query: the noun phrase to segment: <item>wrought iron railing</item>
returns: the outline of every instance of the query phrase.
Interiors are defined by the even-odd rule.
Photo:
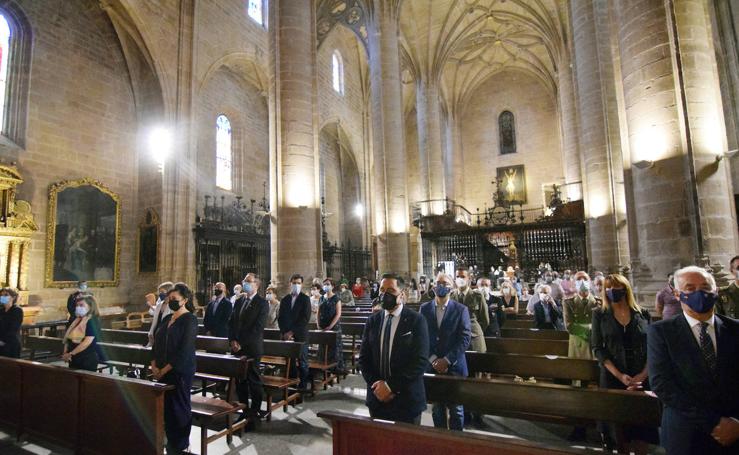
[[[326,276],[338,280],[345,278],[351,282],[358,277],[368,277],[372,274],[371,259],[371,254],[369,250],[358,248],[352,248],[351,244],[338,246],[340,245],[329,243],[324,243],[323,254],[326,267]]]

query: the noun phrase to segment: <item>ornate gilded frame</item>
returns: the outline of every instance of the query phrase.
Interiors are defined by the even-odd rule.
[[[121,232],[121,216],[120,197],[100,182],[90,178],[65,181],[52,184],[49,188],[49,201],[47,217],[47,237],[45,283],[45,287],[60,288],[76,287],[77,281],[54,281],[54,258],[55,250],[58,194],[65,189],[86,186],[91,186],[112,198],[116,205],[115,214],[116,219],[115,226],[115,247],[113,269],[113,280],[104,281],[88,280],[88,286],[93,287],[103,287],[118,286],[120,279],[120,254]]]

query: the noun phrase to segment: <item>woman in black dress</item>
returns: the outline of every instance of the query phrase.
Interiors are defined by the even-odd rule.
[[[18,294],[16,290],[11,288],[4,288],[0,290],[0,356],[15,358],[20,358],[21,346],[21,339],[20,330],[23,319],[23,311],[17,304],[18,298]]]
[[[649,312],[640,308],[636,303],[628,280],[620,274],[612,274],[605,278],[602,305],[593,311],[591,341],[592,350],[600,365],[600,387],[635,391],[648,389],[647,350],[647,331],[650,320]],[[633,426],[617,428],[601,423],[604,445],[610,447],[615,440],[620,453],[627,445],[637,454],[647,454],[647,443],[658,443],[657,429]]]
[[[152,374],[156,380],[175,387],[165,393],[164,414],[168,454],[181,454],[189,447],[189,438],[192,422],[192,413],[190,395],[196,365],[195,342],[197,337],[198,323],[192,301],[192,292],[186,284],[177,282],[167,296],[168,306],[172,312],[163,318],[156,331],[152,350],[153,358],[151,362]]]
[[[79,293],[75,301],[75,318],[71,323],[64,337],[64,348],[62,356],[62,360],[69,362],[69,368],[91,371],[96,371],[99,360],[97,352],[97,341],[100,337],[100,326],[98,304],[91,294]]]
[[[338,296],[334,292],[334,281],[330,278],[323,280],[323,287],[324,295],[320,298],[318,310],[317,325],[319,330],[329,331],[332,330],[337,332],[337,340],[335,346],[329,349],[329,358],[335,359],[337,363],[337,372],[341,374],[345,373],[342,348],[343,348],[340,319],[341,316],[342,304]]]

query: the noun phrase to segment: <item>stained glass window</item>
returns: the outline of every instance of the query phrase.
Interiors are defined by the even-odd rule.
[[[8,68],[10,53],[10,38],[11,32],[9,24],[4,16],[0,13],[0,127],[3,125],[6,102],[6,92],[8,73]]]
[[[233,165],[232,144],[232,131],[229,119],[224,115],[218,115],[216,123],[216,180],[217,187],[227,190],[232,190],[232,169]]]
[[[338,50],[333,52],[332,61],[332,73],[333,89],[338,93],[342,95],[344,94],[344,77],[343,60]]]
[[[248,0],[248,15],[255,21],[261,25],[263,25],[264,21],[264,14],[263,8],[265,0]]]
[[[509,154],[516,153],[515,119],[513,113],[509,111],[503,111],[499,117],[499,140],[500,154]]]

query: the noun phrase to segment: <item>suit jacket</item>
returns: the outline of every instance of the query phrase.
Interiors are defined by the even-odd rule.
[[[282,334],[292,331],[295,342],[303,342],[307,341],[308,327],[312,312],[310,298],[305,294],[301,292],[297,297],[294,305],[292,305],[292,295],[288,294],[281,299],[278,317],[278,325]]]
[[[254,358],[263,356],[263,346],[264,330],[266,323],[269,310],[269,305],[265,298],[255,294],[246,308],[242,309],[246,303],[247,297],[245,296],[240,297],[236,302],[229,321],[229,341],[238,341],[241,346],[241,350],[239,354]]]
[[[399,419],[413,419],[426,409],[426,397],[423,376],[428,364],[429,350],[428,328],[425,319],[420,315],[407,307],[403,307],[393,341],[390,362],[390,378],[383,377],[381,365],[381,339],[385,316],[385,311],[378,311],[370,316],[365,325],[360,352],[359,363],[362,374],[367,384],[367,394],[366,403],[370,410],[380,410]],[[396,395],[394,399],[387,403],[380,402],[375,396],[370,386],[379,380],[385,380],[390,388]]]
[[[648,365],[650,382],[652,389],[664,404],[663,427],[680,419],[665,419],[671,411],[692,422],[706,434],[710,433],[722,416],[739,418],[739,326],[739,321],[716,314],[715,324],[717,353],[717,369],[715,379],[711,377],[699,346],[685,317],[679,315],[653,324],[648,328]],[[674,430],[670,432],[668,428],[668,434],[676,434]],[[691,431],[682,427],[681,431]]]
[[[543,325],[546,324],[546,317],[544,308],[542,302],[538,301],[534,305],[534,326],[537,328],[542,328]],[[561,322],[562,317],[562,313],[558,306],[552,301],[550,318],[552,323],[557,330],[562,330],[563,323]]]
[[[420,308],[420,313],[425,319],[428,325],[429,345],[429,353],[439,358],[446,358],[449,362],[449,374],[466,377],[468,374],[465,353],[470,344],[471,338],[471,326],[469,312],[466,306],[450,299],[447,304],[440,328],[437,323],[436,310],[437,304],[435,300],[422,304]],[[437,373],[429,363],[426,372]]]
[[[223,295],[214,314],[213,308],[215,305],[215,300],[212,300],[208,305],[205,311],[204,322],[205,329],[213,336],[220,337],[228,337],[229,333],[229,321],[232,311],[232,305],[228,297],[224,296]]]

